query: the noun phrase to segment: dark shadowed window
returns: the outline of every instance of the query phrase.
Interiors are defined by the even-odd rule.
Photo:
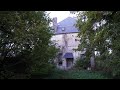
[[[58,63],[60,67],[61,65],[62,67],[62,61],[61,61]]]

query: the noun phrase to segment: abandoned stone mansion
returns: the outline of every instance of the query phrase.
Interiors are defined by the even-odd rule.
[[[63,69],[70,69],[75,63],[77,59],[78,58],[79,58],[86,52],[76,51],[73,49],[77,49],[80,42],[79,40],[81,39],[78,37],[79,30],[75,27],[76,22],[76,18],[70,17],[68,17],[62,21],[58,23],[57,22],[57,18],[55,18],[57,17],[53,18],[53,25],[54,35],[51,39],[55,44],[56,42],[56,47],[59,48],[60,48],[60,53],[59,51],[57,58],[56,56],[55,62],[58,68]]]

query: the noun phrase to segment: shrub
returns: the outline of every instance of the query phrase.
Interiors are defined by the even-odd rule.
[[[120,63],[119,59],[115,59],[113,58],[111,59],[104,60],[102,59],[96,59],[96,70],[99,70],[105,72],[107,74],[108,74],[114,78],[120,78],[120,71],[119,66],[120,68]]]
[[[88,66],[89,68],[89,61],[84,59],[78,59],[75,64],[75,68],[80,69],[87,69]]]
[[[50,74],[54,69],[54,65],[46,63],[44,64],[43,64],[33,68],[31,74],[31,78],[42,78]]]

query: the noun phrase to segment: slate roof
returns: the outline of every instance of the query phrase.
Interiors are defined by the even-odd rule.
[[[69,17],[65,19],[58,23],[57,24],[57,32],[56,30],[55,34],[59,34],[72,33],[76,33],[80,31],[74,26],[76,23],[76,19],[71,17]],[[62,30],[63,27],[65,30]]]

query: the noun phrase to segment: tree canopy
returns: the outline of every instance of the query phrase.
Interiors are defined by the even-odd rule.
[[[14,73],[17,72],[21,72],[19,71],[26,73],[35,71],[37,68],[38,67],[42,67],[38,69],[40,69],[47,68],[45,67],[49,66],[49,61],[53,59],[57,51],[55,47],[50,40],[52,33],[49,26],[50,21],[51,21],[48,15],[43,11],[0,11],[0,67],[1,71],[0,72],[2,78],[3,73],[9,71]]]
[[[106,71],[106,72],[110,72],[113,76],[119,76],[120,74],[120,55],[120,29],[120,12],[118,11],[83,11],[81,14],[81,11],[78,15],[78,20],[76,25],[79,29],[80,30],[79,37],[81,38],[79,48],[78,46],[78,50],[86,50],[85,56],[86,54],[86,60],[90,60],[91,57],[94,56],[96,64],[96,68],[99,68]]]

